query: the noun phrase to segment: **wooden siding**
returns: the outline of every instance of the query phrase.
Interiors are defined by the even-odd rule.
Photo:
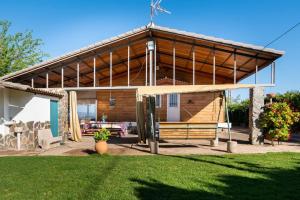
[[[220,114],[220,122],[224,122],[224,112],[223,108],[220,109],[221,97],[220,99],[221,92],[213,92],[215,93],[180,94],[180,120],[186,122],[217,122]],[[103,114],[107,115],[107,121],[136,121],[136,94],[134,90],[114,90],[110,91],[98,91],[96,95],[98,100],[97,111],[98,119],[100,120]],[[156,109],[156,116],[159,121],[167,121],[167,95],[161,95],[161,107]],[[145,71],[142,71],[131,73],[131,85],[144,85],[145,81]],[[127,83],[127,74],[125,75],[113,78],[113,86],[125,86]],[[177,76],[178,80],[176,82],[177,85],[181,85],[190,84],[191,79],[184,79],[188,76],[179,72]],[[168,78],[163,78],[157,81],[157,85],[172,85],[172,79]],[[201,80],[201,84],[209,84],[210,79],[197,76],[196,79]],[[109,107],[109,102],[110,96],[116,99],[116,103],[114,107]],[[109,84],[109,80],[99,82],[99,85],[103,86]],[[168,73],[164,74],[168,76]]]

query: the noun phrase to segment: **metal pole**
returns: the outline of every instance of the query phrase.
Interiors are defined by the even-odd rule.
[[[148,49],[146,46],[146,63],[145,70],[146,68],[145,73],[145,86],[147,86],[147,85],[148,79],[147,81],[148,77],[148,71],[147,73],[148,69]]]
[[[31,82],[31,87],[34,88],[34,79],[32,77]]]
[[[256,58],[256,63],[255,76],[255,84],[257,84],[257,79],[258,67],[258,63]]]
[[[273,84],[275,84],[276,70],[276,64],[277,63],[273,62]]]
[[[176,50],[174,45],[173,50],[173,84],[174,86],[176,82],[175,79],[176,81],[175,77],[176,79],[175,74],[176,58]]]
[[[80,68],[80,64],[78,62],[77,65],[77,86],[79,89],[80,83],[80,75],[79,77],[80,71],[79,73]]]
[[[236,55],[234,52],[234,84],[236,84],[236,70],[237,64],[236,59]]]
[[[94,68],[93,75],[94,83],[94,87],[96,87],[96,59],[94,56]]]
[[[226,112],[227,124],[228,128],[227,126],[228,130],[229,140],[230,142],[232,138],[231,135],[230,124],[229,120],[229,116],[228,105],[226,95],[226,91],[224,91],[225,106]]]
[[[130,86],[130,47],[128,44],[128,86]]]
[[[156,87],[156,77],[157,73],[156,75],[157,71],[157,58],[156,47],[156,43],[155,41],[154,54],[154,84]]]
[[[64,69],[62,66],[61,71],[61,88],[64,88]]]
[[[112,87],[112,50],[110,53],[110,87]]]
[[[216,64],[215,51],[214,49],[213,54],[213,85],[215,85],[215,78]]]
[[[153,86],[153,52],[151,49],[149,56],[149,85],[152,86]]]
[[[193,59],[192,57],[193,60],[193,64],[192,62],[193,68],[193,85],[195,85],[195,52],[193,48],[193,54],[192,52]]]
[[[49,75],[50,74],[46,73],[46,88],[49,88]]]

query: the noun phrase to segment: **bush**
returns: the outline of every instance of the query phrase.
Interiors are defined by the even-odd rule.
[[[248,99],[240,102],[235,102],[231,103],[228,105],[229,115],[230,122],[234,125],[243,125],[248,126],[249,122],[249,103],[250,101]]]
[[[293,113],[289,106],[286,102],[277,102],[272,104],[268,104],[264,107],[259,119],[259,123],[262,129],[264,134],[272,139],[272,141],[275,139],[279,141],[283,141],[288,139],[290,128],[293,123],[299,121],[299,113]]]
[[[111,135],[110,131],[104,128],[101,129],[101,130],[94,132],[94,138],[95,142],[102,141],[106,141],[108,140],[110,135]]]

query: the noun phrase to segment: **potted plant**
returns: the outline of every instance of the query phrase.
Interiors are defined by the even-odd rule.
[[[94,139],[96,144],[95,145],[96,152],[100,154],[104,154],[107,153],[108,148],[107,141],[108,140],[110,135],[111,135],[109,130],[108,130],[104,128],[103,128],[98,131],[94,132]]]
[[[277,103],[269,104],[264,107],[259,119],[259,123],[263,131],[264,135],[266,139],[271,140],[272,145],[274,145],[274,141],[278,141],[278,143],[281,141],[285,141],[289,139],[290,128],[293,123],[298,121],[299,120],[298,113],[293,113],[287,103],[283,102],[284,103]]]

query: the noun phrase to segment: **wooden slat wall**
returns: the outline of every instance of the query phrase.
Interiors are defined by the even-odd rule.
[[[220,97],[221,92],[217,92],[213,93],[184,94],[181,94],[180,100],[181,108],[180,106],[181,117],[180,115],[181,121],[190,122],[217,122],[220,109],[221,98]],[[100,120],[103,113],[108,116],[108,121],[136,121],[136,96],[135,91],[131,90],[111,90],[111,96],[116,98],[116,104],[114,108],[110,109],[109,105],[110,91],[98,91],[97,94],[98,103],[97,108],[98,119]],[[156,116],[159,121],[167,121],[167,96],[162,94],[161,99],[161,107],[156,110]],[[131,73],[131,78],[136,78],[131,81],[131,85],[144,85],[144,74],[144,70],[139,73]],[[113,79],[113,86],[127,85],[127,76],[123,76],[118,78]],[[158,81],[158,85],[171,85],[172,80],[167,79],[167,80]],[[219,122],[224,122],[224,111],[221,107],[220,118]],[[102,82],[98,85],[108,85],[108,82]],[[186,84],[180,81],[175,84]]]

